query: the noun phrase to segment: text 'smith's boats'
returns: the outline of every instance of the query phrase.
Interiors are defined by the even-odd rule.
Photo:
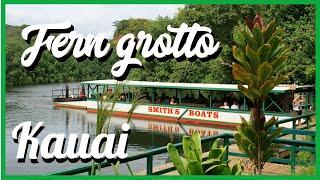
[[[251,105],[248,99],[243,96],[238,89],[236,84],[214,84],[192,83],[178,83],[158,82],[136,81],[123,81],[119,82],[115,80],[97,80],[95,81],[89,81],[81,82],[79,88],[69,89],[68,85],[65,89],[59,90],[53,90],[52,94],[55,107],[65,107],[70,108],[83,109],[89,112],[97,112],[97,97],[102,96],[106,91],[113,92],[116,86],[121,86],[122,91],[114,108],[113,115],[126,117],[132,105],[132,89],[139,89],[142,93],[141,98],[145,99],[144,103],[137,106],[132,115],[132,118],[165,122],[179,122],[183,124],[189,124],[214,127],[224,129],[235,129],[240,122],[240,115],[248,120],[250,115],[250,110]],[[295,98],[301,99],[299,108],[304,111],[308,111],[314,107],[314,87],[310,85],[301,86],[293,85],[279,85],[272,90],[267,99],[263,104],[263,108],[265,112],[267,121],[274,115],[280,120],[292,117],[294,110],[292,103]],[[286,127],[292,127],[292,122],[282,125]]]

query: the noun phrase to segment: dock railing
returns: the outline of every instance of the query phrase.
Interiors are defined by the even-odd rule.
[[[315,155],[315,147],[316,145],[314,139],[316,134],[315,131],[296,129],[285,128],[282,132],[282,136],[274,141],[274,143],[281,145],[280,150],[286,150],[290,152],[288,158],[274,157],[270,158],[269,162],[277,163],[286,164],[290,165],[291,169],[291,174],[295,174],[296,167],[298,164],[296,157],[298,152],[304,151],[309,152]],[[154,156],[166,153],[167,155],[167,147],[158,147],[140,154],[130,156],[125,159],[121,160],[120,163],[124,163],[131,162],[137,160],[146,158],[146,175],[161,175],[176,170],[174,166],[170,167],[156,171],[154,171],[154,166],[153,161]],[[201,138],[201,144],[210,143],[217,139],[221,139],[224,146],[229,145],[236,141],[234,139],[234,134],[228,133],[224,133],[213,136]],[[89,175],[92,169],[92,165],[85,165],[78,168],[53,173],[49,175],[73,175],[85,173]],[[306,119],[310,119],[310,117],[315,116],[315,113],[311,113],[300,116],[280,121],[276,124],[278,125],[292,121],[295,122],[300,119],[304,118]],[[230,152],[228,147],[227,152],[225,157],[227,161],[231,156],[241,157],[246,158],[245,154],[237,152]],[[296,135],[309,136],[314,140],[309,141],[305,140],[296,140]],[[101,168],[104,168],[112,166],[112,162],[106,161],[101,163]],[[182,143],[178,143],[173,145],[178,149],[182,150]],[[283,138],[286,136],[284,135],[292,135],[292,139]],[[94,168],[98,168],[97,164]]]
[[[68,98],[67,96],[67,92],[66,88],[62,88],[64,89],[58,89],[52,90],[52,99],[53,101],[61,99],[63,100],[64,99],[75,99],[84,100],[87,98],[85,97],[81,97],[81,89],[77,88],[69,88],[68,91]]]

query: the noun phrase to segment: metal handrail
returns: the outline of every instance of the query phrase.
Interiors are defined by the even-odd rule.
[[[307,113],[303,115],[295,117],[290,118],[277,121],[276,125],[279,125],[284,123],[291,122],[295,120],[298,120],[304,118],[310,117],[315,115],[315,112],[311,112],[313,113]]]
[[[66,95],[66,89],[64,88],[62,89],[57,89],[51,90],[52,92],[52,99],[59,97],[65,97]],[[77,88],[69,88],[69,96],[73,96],[76,97],[80,96],[80,93],[81,89]]]
[[[125,159],[121,160],[121,163],[124,163],[140,159],[150,157],[150,155],[155,156],[153,155],[157,155],[168,152],[166,146],[163,147],[159,147],[139,154],[130,156]],[[92,168],[91,164],[90,166],[86,165],[87,166],[80,167],[76,169],[73,169],[61,172],[50,174],[53,175],[72,175],[87,172],[91,170]],[[205,143],[210,141],[214,139],[221,138],[229,137],[232,138],[233,136],[232,134],[224,133],[222,134],[221,134],[209,137],[202,138],[202,143]],[[107,167],[111,166],[111,162],[107,162],[109,161],[101,163],[101,168]],[[182,143],[177,143],[173,145],[178,149],[182,148]]]
[[[302,150],[311,152],[315,152],[315,142],[309,141],[305,141],[285,139],[281,139],[277,138],[274,142],[279,144],[290,145],[290,159],[276,158],[271,158],[270,161],[282,163],[287,163],[291,165],[292,172],[294,172],[296,163],[295,153]],[[167,147],[160,147],[147,151],[147,152],[131,156],[125,159],[121,160],[121,163],[124,163],[144,158],[147,158],[147,175],[158,175],[169,172],[170,172],[176,169],[174,167],[170,167],[159,171],[153,172],[153,156],[158,155],[163,153],[167,153]],[[92,165],[87,165],[80,168],[54,173],[50,175],[73,175],[88,172],[89,174],[92,169]],[[206,143],[214,140],[219,138],[223,139],[223,144],[229,144],[229,139],[234,139],[234,135],[229,133],[224,133],[218,135],[202,138],[202,143]],[[227,152],[227,156],[234,156],[245,157],[244,153]],[[112,162],[107,161],[102,163],[101,164],[101,168],[110,167]],[[315,132],[311,131],[304,131],[304,135],[314,135]],[[178,149],[182,149],[182,143],[178,143],[173,145]],[[298,131],[303,131],[301,130],[291,130],[291,132]],[[95,168],[99,167],[96,164]],[[288,149],[287,147],[283,149]]]

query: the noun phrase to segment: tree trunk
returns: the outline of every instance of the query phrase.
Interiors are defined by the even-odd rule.
[[[258,135],[257,144],[257,162],[256,167],[258,171],[258,174],[261,175],[262,171],[262,156],[261,143],[261,139],[260,134],[261,136],[261,131],[263,130],[265,122],[265,117],[263,112],[262,111],[261,107],[261,103],[256,103],[253,109],[252,110],[253,114],[253,118],[255,129]]]

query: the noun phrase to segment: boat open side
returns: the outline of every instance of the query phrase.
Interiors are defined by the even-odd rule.
[[[116,116],[127,117],[128,113],[131,108],[132,94],[129,88],[140,88],[142,91],[146,100],[145,104],[139,104],[133,112],[132,117],[138,119],[167,122],[207,126],[224,129],[235,129],[237,125],[241,122],[241,116],[248,120],[250,115],[250,103],[239,91],[236,84],[212,84],[190,83],[176,83],[158,82],[136,81],[126,81],[120,82],[113,80],[99,80],[95,81],[80,82],[81,87],[76,94],[73,89],[72,97],[76,100],[68,101],[64,101],[60,99],[64,97],[60,95],[57,102],[53,96],[54,107],[82,109],[90,113],[97,112],[97,97],[107,91],[113,91],[116,86],[122,86],[122,93],[115,105],[113,115]],[[314,86],[279,85],[273,89],[264,104],[263,108],[265,112],[267,120],[274,116],[281,120],[289,118],[293,116],[291,105],[293,99],[297,94],[304,97],[305,103],[301,105],[301,108],[308,112],[314,104]],[[292,125],[292,121],[281,125],[290,128]],[[228,101],[230,104],[234,102],[233,106],[228,106]],[[162,94],[161,98],[158,94]]]

